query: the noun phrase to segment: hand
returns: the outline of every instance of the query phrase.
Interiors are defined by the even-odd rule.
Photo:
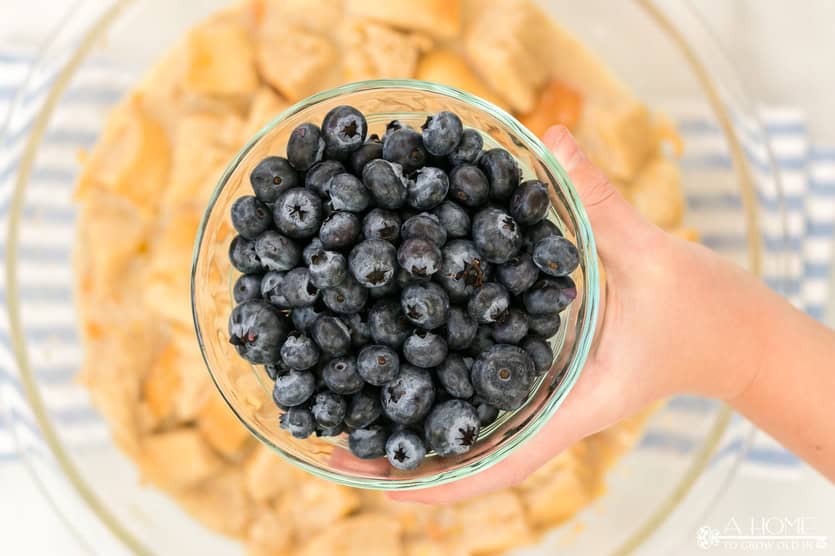
[[[448,503],[519,483],[538,468],[570,445],[637,412],[652,402],[681,391],[693,391],[722,397],[736,395],[745,385],[745,376],[712,376],[704,371],[712,364],[702,348],[718,333],[702,312],[692,310],[694,303],[713,316],[726,309],[712,290],[712,273],[717,266],[722,273],[741,273],[700,247],[669,236],[643,219],[581,151],[568,130],[562,126],[551,128],[545,135],[545,142],[568,173],[588,213],[606,275],[607,289],[594,348],[575,386],[550,422],[532,439],[498,464],[472,477],[438,487],[389,494],[392,499],[428,503]],[[680,272],[685,260],[690,267],[687,272]]]

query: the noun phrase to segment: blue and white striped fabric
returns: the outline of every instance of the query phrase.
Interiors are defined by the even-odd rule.
[[[73,317],[69,252],[73,236],[74,214],[69,196],[78,171],[77,148],[93,146],[107,109],[133,83],[134,75],[121,75],[112,64],[88,64],[62,98],[65,109],[54,114],[41,149],[45,161],[39,159],[29,182],[22,234],[19,244],[20,275],[25,281],[20,297],[30,309],[26,316],[27,338],[41,347],[30,354],[35,373],[51,415],[65,440],[82,445],[101,445],[109,441],[106,425],[91,408],[86,392],[72,380],[81,357]],[[776,157],[785,193],[787,239],[779,234],[784,228],[779,214],[780,200],[766,187],[758,192],[765,248],[768,255],[782,255],[788,274],[766,266],[765,279],[805,311],[819,319],[824,315],[828,294],[835,215],[835,150],[809,146],[803,112],[788,108],[766,108],[762,114],[771,148]],[[747,265],[745,229],[739,219],[741,200],[723,136],[701,108],[679,103],[664,108],[678,123],[685,140],[686,153],[682,161],[688,194],[688,223],[702,233],[704,243]],[[31,417],[13,366],[7,324],[0,316],[0,400],[8,410],[0,413],[0,461],[14,461],[21,441],[37,451],[39,432]],[[6,218],[22,145],[54,76],[48,72],[32,77],[38,85],[26,98],[0,149],[0,222]],[[773,476],[788,476],[802,464],[765,435],[757,435],[744,469]],[[0,117],[4,116],[22,80],[27,76],[28,56],[0,53]],[[680,429],[657,429],[644,436],[642,448],[672,452],[687,452],[696,441]],[[758,179],[768,180],[767,152],[761,140],[750,136],[744,144]],[[672,401],[671,410],[698,415],[716,406],[711,401],[682,397]],[[14,424],[17,445],[5,430]],[[718,186],[706,189],[699,186],[703,182]],[[1,292],[5,300],[5,285],[0,283]]]

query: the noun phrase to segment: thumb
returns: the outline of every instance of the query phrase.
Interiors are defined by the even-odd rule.
[[[550,128],[544,135],[544,143],[556,157],[567,173],[581,200],[589,217],[601,257],[609,263],[614,262],[625,246],[638,244],[641,238],[637,237],[648,229],[648,225],[632,206],[628,203],[600,169],[587,157],[566,127],[559,125]]]

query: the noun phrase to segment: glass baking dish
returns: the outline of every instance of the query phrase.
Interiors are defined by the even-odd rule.
[[[106,425],[92,407],[83,387],[72,382],[81,357],[73,300],[72,243],[75,214],[71,193],[78,174],[77,151],[92,146],[111,107],[187,28],[226,3],[218,1],[174,4],[160,0],[108,1],[79,0],[33,57],[28,80],[16,98],[2,136],[2,154],[17,160],[0,201],[3,234],[8,343],[12,356],[12,387],[2,389],[3,412],[14,431],[20,454],[44,494],[84,548],[99,554],[239,553],[238,544],[204,529],[167,497],[140,484],[134,465],[110,440]],[[667,109],[680,126],[704,125],[718,131],[721,168],[733,178],[707,181],[687,158],[700,156],[700,141],[689,144],[682,165],[684,189],[690,201],[709,194],[727,201],[737,242],[711,242],[711,221],[691,212],[687,224],[703,232],[706,243],[757,274],[770,276],[779,288],[785,261],[765,249],[765,242],[778,240],[784,233],[780,183],[751,105],[709,34],[685,2],[594,2],[539,2],[607,64],[621,80],[654,109]],[[636,448],[629,452],[607,476],[607,494],[544,538],[530,554],[589,554],[662,553],[691,542],[696,528],[729,484],[750,440],[752,429],[720,403],[681,396],[668,402],[651,417]],[[89,130],[65,134],[64,121],[82,109],[88,116]]]

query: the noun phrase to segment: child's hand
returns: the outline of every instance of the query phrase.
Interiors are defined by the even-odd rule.
[[[730,400],[739,396],[752,381],[764,358],[763,341],[769,333],[758,326],[769,305],[760,298],[776,298],[752,277],[702,247],[679,240],[646,222],[583,154],[566,128],[557,126],[546,133],[545,141],[569,174],[587,210],[605,271],[607,289],[594,349],[572,391],[552,419],[538,435],[500,463],[468,479],[433,488],[390,494],[397,500],[431,503],[446,503],[518,483],[571,444],[609,426],[660,399],[680,392],[692,392]],[[786,310],[785,304],[778,302],[779,309]]]

